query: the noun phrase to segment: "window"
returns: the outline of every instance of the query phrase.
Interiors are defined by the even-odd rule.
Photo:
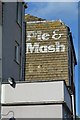
[[[22,9],[21,5],[22,3],[21,2],[17,2],[17,22],[21,27],[22,17]]]
[[[19,45],[15,40],[15,60],[18,64],[19,62]]]

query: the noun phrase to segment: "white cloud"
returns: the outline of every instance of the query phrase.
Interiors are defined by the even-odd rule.
[[[71,16],[77,16],[73,18],[75,19],[77,17],[78,9],[78,8],[77,4],[76,4],[72,2],[69,3],[69,2],[64,3],[66,2],[57,2],[59,3],[55,2],[56,3],[52,2],[47,2],[45,3],[38,3],[40,4],[36,3],[32,5],[34,6],[35,4],[35,7],[31,8],[29,12],[31,13],[29,14],[33,14],[32,15],[46,19],[50,19],[48,18],[53,19],[56,17],[56,19],[61,19],[59,18],[64,17],[65,18],[66,17],[68,19],[72,19],[73,17]]]

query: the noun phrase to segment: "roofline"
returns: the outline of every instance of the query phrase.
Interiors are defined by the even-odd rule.
[[[73,41],[71,38],[71,43],[74,55],[75,63],[76,66],[77,64],[77,60],[75,51]]]
[[[73,41],[72,34],[70,30],[69,32],[70,36],[71,40],[70,38],[71,43],[74,56],[75,61],[75,65],[77,65],[77,60],[75,51]],[[67,28],[69,28],[68,25]]]
[[[48,20],[36,21],[32,21],[26,22],[30,24],[33,23],[41,23],[50,22],[54,22],[58,21],[62,23],[62,24],[66,24],[64,22],[59,19],[57,20]],[[27,15],[26,13],[25,15]]]
[[[41,21],[30,21],[26,23],[31,23],[29,24],[34,23],[40,23],[49,22],[53,22],[55,20],[52,21],[45,20]]]

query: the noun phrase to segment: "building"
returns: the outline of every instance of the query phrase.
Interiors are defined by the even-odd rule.
[[[75,94],[74,75],[74,70],[76,63],[77,65],[75,51],[74,49],[72,37],[72,34],[69,27],[60,20],[52,21],[40,20],[40,18],[38,18],[34,17],[34,22],[33,20],[33,16],[28,15],[26,16],[28,21],[26,29],[27,27],[26,35],[27,33],[26,46],[26,58],[25,77],[25,81],[34,82],[43,82],[56,81],[56,85],[58,80],[59,81],[64,80],[69,91],[71,99],[71,100],[67,102],[71,102],[71,107],[72,107],[71,111],[73,116],[75,116],[76,112],[75,105]],[[55,102],[57,102],[56,100]]]
[[[2,75],[1,77],[2,73],[2,45],[1,47],[2,41],[2,16],[1,18],[2,14],[2,5],[0,1],[0,96],[1,94],[1,85]],[[0,114],[1,112],[1,105],[0,107]],[[0,97],[0,103],[1,101],[1,95]],[[1,114],[0,117],[1,119]]]
[[[1,47],[2,43],[2,16],[1,18],[2,14],[2,5],[0,1],[0,81],[1,83],[2,75],[1,77],[2,73],[2,45]]]
[[[77,63],[73,44],[72,40],[72,36],[69,27],[62,22],[61,20],[51,21],[47,21],[40,18],[38,19],[36,16],[35,20],[30,21],[31,17],[33,20],[34,18],[29,15],[29,22],[27,22],[26,29],[26,54],[25,75],[25,81],[17,81],[16,83],[16,87],[14,88],[12,87],[8,84],[2,84],[2,97],[1,101],[2,105],[1,111],[2,109],[2,118],[6,118],[5,114],[8,113],[7,118],[13,117],[18,118],[75,118],[76,111],[75,106],[75,95],[74,74],[74,68]],[[42,20],[40,21],[37,20]]]
[[[76,64],[76,60],[75,53],[72,40],[72,36],[69,27],[65,25],[62,21],[58,20],[54,21],[37,21],[27,22],[27,29],[26,50],[26,59],[27,63],[26,65],[25,80],[36,81],[36,80],[41,81],[48,80],[65,80],[67,85],[68,86],[72,86],[70,85],[74,84],[74,67]]]
[[[23,2],[1,2],[0,0],[0,81],[1,85],[0,89],[2,86],[3,84],[8,83],[8,80],[11,79],[15,81],[25,80],[24,79],[24,68],[25,52],[25,26],[26,28],[25,18],[24,13],[25,15],[25,3]],[[1,92],[1,89],[0,90]]]
[[[18,81],[24,79],[23,76],[22,71],[23,67],[21,66],[25,66],[23,64],[24,55],[23,57],[24,53],[23,55],[24,52],[23,49],[24,49],[23,47],[25,40],[24,36],[25,32],[25,28],[24,30],[25,25],[23,24],[25,24],[24,19],[24,3],[18,2],[20,3],[15,2],[11,3],[13,2],[6,2],[2,3],[2,9],[3,11],[1,19],[2,17],[2,44],[0,44],[2,47],[2,75],[1,72],[0,73],[1,74],[2,82],[7,82],[8,78],[11,77]]]
[[[6,116],[1,116],[4,118],[9,118],[13,116],[14,113],[14,115],[15,118],[48,118],[71,118],[72,116],[72,107],[71,96],[66,86],[66,84],[64,80],[59,81],[57,80],[58,81],[42,82],[27,82],[17,83],[17,87],[15,89],[13,88],[8,84],[3,84],[2,89],[2,114],[6,115],[4,114],[10,113]],[[13,114],[12,112],[9,111],[13,111]],[[7,94],[8,93],[10,94]]]

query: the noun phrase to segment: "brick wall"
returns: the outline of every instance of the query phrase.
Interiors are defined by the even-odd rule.
[[[54,80],[65,80],[68,85],[68,34],[67,27],[63,23],[59,21],[53,21],[55,22],[50,21],[52,22],[43,22],[35,23],[37,22],[31,23],[27,23],[26,29],[26,57],[25,76],[25,80],[29,80],[32,81],[32,80],[36,81],[40,81],[47,80],[45,81]],[[35,49],[31,51],[33,52],[31,54],[30,49],[27,48],[27,44],[31,42],[32,48],[36,42],[37,43],[39,48],[38,50],[37,48],[37,53],[35,53]],[[37,38],[39,37],[35,34],[38,31],[42,32],[41,35],[45,33],[48,33],[48,36],[44,37],[49,39],[47,40],[45,40],[41,38],[41,40]],[[64,45],[65,47],[64,51],[63,49],[62,51],[60,47],[58,51],[56,47],[56,45],[58,41],[60,45]],[[55,34],[53,32],[54,30],[56,34],[59,34],[54,36],[56,37],[54,38],[58,38],[60,33],[61,34],[62,34],[60,38],[59,39],[55,39],[51,37]],[[27,32],[33,31],[35,32],[29,35],[31,35],[31,37],[30,39]],[[46,48],[42,47],[42,50],[46,52],[41,53],[43,52],[40,51],[40,46],[47,46]],[[60,31],[55,31],[55,30],[59,30]],[[54,48],[51,47],[55,46],[54,47]],[[52,45],[54,46],[49,46]],[[51,48],[53,49],[48,49]],[[33,35],[34,34],[36,35]]]

